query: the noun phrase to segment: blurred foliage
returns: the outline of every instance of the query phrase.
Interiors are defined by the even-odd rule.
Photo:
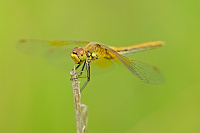
[[[175,1],[169,0],[144,0],[140,1],[126,0],[118,0],[114,1],[108,0],[95,1],[89,0],[82,1],[56,0],[42,0],[38,1],[30,0],[13,0],[0,2],[0,77],[0,133],[66,133],[75,132],[76,127],[72,91],[70,80],[69,72],[60,70],[50,65],[41,57],[28,56],[17,51],[15,43],[22,39],[80,40],[100,42],[111,46],[125,46],[155,40],[161,40],[167,42],[164,47],[154,50],[139,53],[128,56],[130,57],[157,66],[165,74],[166,82],[161,85],[150,85],[142,82],[121,65],[116,65],[112,71],[103,74],[95,75],[95,70],[92,74],[91,81],[82,94],[82,102],[89,106],[89,132],[102,133],[120,133],[124,132],[131,133],[135,132],[140,133],[175,133],[179,132],[186,133],[199,133],[200,113],[200,89],[200,82],[199,41],[200,21],[199,8],[200,2],[197,0],[179,0]]]

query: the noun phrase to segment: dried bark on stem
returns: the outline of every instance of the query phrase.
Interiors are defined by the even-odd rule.
[[[72,85],[73,91],[74,102],[75,108],[76,124],[77,129],[77,133],[86,133],[87,127],[87,123],[88,119],[87,114],[87,106],[83,104],[81,104],[81,100],[80,85],[80,81],[78,81],[78,77],[75,71],[75,68],[70,72]]]

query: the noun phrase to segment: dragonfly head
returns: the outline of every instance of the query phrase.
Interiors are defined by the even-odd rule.
[[[86,60],[86,55],[84,51],[84,49],[76,47],[72,50],[71,57],[76,64],[79,64]]]

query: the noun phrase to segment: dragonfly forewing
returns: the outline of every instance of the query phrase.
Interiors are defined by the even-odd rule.
[[[38,40],[31,39],[29,40],[21,40],[17,45],[17,49],[18,49],[22,52],[31,55],[42,56],[46,58],[49,63],[57,67],[65,70],[68,67],[73,67],[73,63],[74,64],[70,57],[70,55],[74,47],[84,47],[90,42],[82,41],[56,41]]]

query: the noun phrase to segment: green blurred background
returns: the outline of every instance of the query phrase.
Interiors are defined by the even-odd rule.
[[[196,0],[144,0],[140,1],[128,0],[93,0],[76,1],[62,0],[11,0],[11,1],[0,1],[0,133],[74,133],[76,129],[74,107],[72,90],[70,80],[69,72],[60,70],[47,63],[44,58],[40,57],[29,56],[19,52],[16,48],[16,43],[21,39],[73,40],[80,40],[100,42],[108,45],[119,46],[123,46],[157,40],[165,41],[166,45],[161,48],[131,55],[129,57],[157,66],[165,75],[166,83],[159,85],[151,85],[142,82],[121,65],[117,66],[110,72],[91,77],[91,81],[82,94],[82,102],[88,105],[89,109],[89,120],[88,131],[92,133],[196,133],[200,132],[199,124],[200,122],[200,69],[199,50],[200,46],[199,42],[200,20],[200,1]]]

